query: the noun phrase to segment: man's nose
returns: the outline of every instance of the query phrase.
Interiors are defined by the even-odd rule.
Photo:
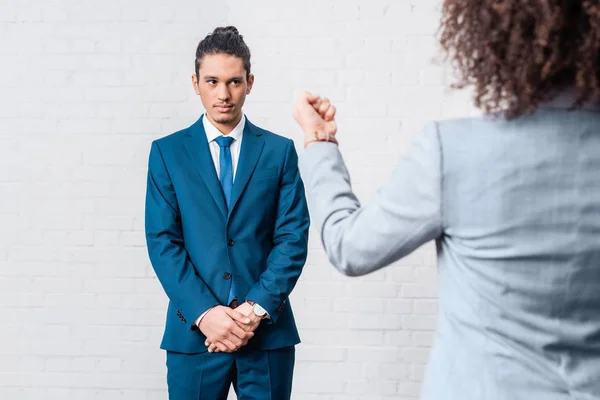
[[[226,85],[221,85],[218,87],[218,91],[217,95],[220,101],[225,101],[230,99],[230,94],[229,90]]]

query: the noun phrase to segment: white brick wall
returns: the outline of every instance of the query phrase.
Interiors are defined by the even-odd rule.
[[[57,0],[0,1],[0,309],[0,399],[158,400],[166,398],[164,355],[159,349],[166,300],[147,259],[143,230],[143,212],[147,156],[151,140],[192,124],[202,108],[190,85],[195,47],[201,38],[219,24],[236,24],[252,49],[256,85],[245,111],[255,123],[302,142],[291,116],[291,104],[300,90],[306,89],[330,96],[339,106],[339,138],[358,194],[365,202],[385,180],[407,144],[426,120],[472,113],[467,94],[445,92],[448,74],[430,62],[437,49],[433,36],[438,22],[438,1],[412,0],[261,1]],[[298,348],[293,399],[314,400],[416,399],[436,320],[435,255],[430,244],[394,266],[362,278],[345,278],[330,267],[313,230],[308,265],[292,297],[303,342]]]

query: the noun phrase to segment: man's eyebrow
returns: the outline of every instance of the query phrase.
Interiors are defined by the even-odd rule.
[[[215,76],[204,76],[203,79],[206,80],[219,80],[219,78]],[[243,80],[243,76],[236,76],[228,79],[229,82],[235,80]]]

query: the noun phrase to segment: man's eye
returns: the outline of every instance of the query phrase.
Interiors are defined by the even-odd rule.
[[[207,82],[212,85],[216,84],[216,81],[214,80],[211,80],[207,81]]]
[[[238,85],[242,82],[239,80],[234,80],[230,82],[235,85]]]

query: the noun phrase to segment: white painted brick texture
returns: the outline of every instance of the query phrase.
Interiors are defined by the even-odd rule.
[[[439,17],[439,1],[423,0],[248,1],[70,0],[2,0],[0,7],[0,299],[0,399],[115,400],[166,400],[164,353],[158,349],[167,301],[148,261],[143,230],[146,166],[150,141],[191,124],[203,110],[190,84],[196,43],[217,25],[236,24],[251,48],[256,83],[245,110],[253,122],[296,140],[299,151],[302,143],[290,107],[299,91],[305,89],[329,96],[339,108],[339,137],[357,194],[365,203],[386,179],[409,142],[428,119],[473,114],[468,94],[447,92],[449,73],[431,60],[438,50],[434,36]],[[435,323],[436,303],[435,253],[429,244],[395,265],[362,278],[344,278],[330,266],[313,229],[308,262],[292,298],[303,343],[298,347],[293,399],[306,400],[352,400],[417,399]]]

